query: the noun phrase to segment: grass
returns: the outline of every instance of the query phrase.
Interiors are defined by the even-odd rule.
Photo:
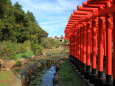
[[[10,71],[0,71],[0,80],[8,80],[9,78],[10,76],[11,78],[12,72]]]
[[[16,76],[14,75],[12,71],[0,71],[0,86],[12,86],[12,82],[13,84],[15,79],[16,81]]]
[[[0,86],[23,86],[21,84],[21,80],[10,70],[8,71],[0,71]]]
[[[17,54],[15,55],[15,59],[19,59],[23,57],[24,58],[29,58],[33,56],[34,55],[32,51],[29,51],[21,54]]]
[[[73,69],[70,63],[68,62],[70,61],[65,61],[65,62],[61,64],[61,70],[57,73],[60,75],[62,83],[66,84],[64,85],[67,86],[87,86],[87,84],[80,78],[78,74],[76,74],[76,73]]]
[[[44,51],[48,53],[62,53],[63,50],[61,49],[45,49]]]

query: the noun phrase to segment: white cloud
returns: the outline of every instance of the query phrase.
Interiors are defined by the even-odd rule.
[[[64,29],[64,26],[67,24],[64,22],[60,22],[62,23],[52,24],[44,25],[40,25],[43,29],[44,27],[44,30],[51,34],[56,33],[63,33]]]
[[[51,36],[58,34],[58,35],[63,34],[66,24],[70,15],[74,8],[75,9],[77,8],[77,4],[80,4],[78,3],[84,0],[78,0],[80,1],[76,0],[12,0],[13,2],[13,3],[17,1],[21,4],[24,10],[25,11],[29,10],[29,11],[33,12],[37,20],[42,28],[47,31],[50,35]]]
[[[49,2],[45,0],[44,1],[42,0],[42,2],[39,0],[37,1],[40,3],[34,3],[33,0],[17,0],[20,2],[24,3],[28,5],[32,8],[34,9],[38,9],[40,12],[40,10],[43,11],[50,11],[51,13],[51,11],[55,12],[53,11],[58,12],[63,12],[65,10],[70,10],[74,8],[75,1],[73,0],[55,0],[50,2],[49,0]],[[77,5],[77,2],[76,3]]]
[[[40,24],[44,25],[48,24],[52,24],[65,22],[65,20],[61,21],[62,20],[58,20],[56,21],[49,21],[41,23]]]

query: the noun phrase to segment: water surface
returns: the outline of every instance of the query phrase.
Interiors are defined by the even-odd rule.
[[[53,80],[54,74],[56,71],[55,66],[51,66],[50,69],[47,70],[41,77],[42,77],[42,81],[40,86],[53,86]]]

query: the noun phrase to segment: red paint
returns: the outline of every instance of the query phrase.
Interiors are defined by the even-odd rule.
[[[107,15],[111,18],[107,18],[107,22],[106,26],[107,25],[106,32],[106,36],[107,40],[106,38],[107,48],[107,75],[112,75],[112,35],[113,23],[113,19],[112,15]]]
[[[91,24],[89,23],[91,23],[90,21],[87,25],[87,56],[86,61],[87,59],[86,65],[89,66],[91,65],[91,63],[90,60],[91,62],[90,56],[91,52],[90,54],[91,44]]]
[[[86,31],[87,27],[86,29],[86,24],[84,24],[83,29],[83,63],[86,64]]]
[[[78,30],[78,42],[79,40],[78,44],[79,42],[78,47],[78,51],[79,53],[78,54],[79,58],[78,56],[79,60],[81,60],[80,57],[80,27]]]
[[[98,29],[99,37],[99,41],[98,39],[99,43],[99,48],[98,46],[99,51],[98,64],[98,71],[103,72],[103,58],[104,54],[103,50],[104,52],[103,43],[103,20],[101,19],[99,19],[99,31]]]
[[[99,72],[103,72],[105,70],[103,66],[104,66],[103,64],[104,62],[107,66],[106,67],[106,74],[109,75],[113,75],[114,80],[115,78],[115,25],[112,25],[112,23],[115,23],[115,0],[87,0],[87,2],[84,2],[82,6],[78,6],[78,10],[74,10],[72,14],[70,16],[70,20],[69,18],[68,23],[66,26],[65,33],[66,39],[70,40],[70,54],[77,58],[84,63],[86,63],[87,66],[91,66],[93,69],[97,69],[97,65],[98,66],[98,70]],[[112,22],[111,20],[106,16],[110,14],[114,14]],[[106,60],[103,60],[103,57],[106,56]],[[92,53],[92,61],[90,57],[90,56]],[[95,57],[98,55],[98,58]],[[98,63],[95,62],[98,60]],[[113,65],[112,64],[112,59],[113,61]],[[113,67],[113,69],[112,70],[112,65]],[[112,18],[111,15],[110,18]],[[111,3],[112,2],[114,3]]]
[[[95,20],[94,18],[92,24],[93,26],[92,30],[93,28],[92,33],[92,68],[95,69],[96,69],[96,64],[97,66],[96,62],[97,52],[97,33],[98,23],[98,19],[96,18]]]

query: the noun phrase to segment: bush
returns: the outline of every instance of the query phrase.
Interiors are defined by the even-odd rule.
[[[0,59],[13,59],[14,56],[17,52],[17,48],[16,44],[12,43],[9,41],[5,42],[1,42],[0,45]]]
[[[33,52],[34,51],[26,51],[28,52],[17,54],[16,53],[15,58],[16,60],[22,58],[29,59],[34,55]]]
[[[35,55],[42,55],[42,49],[43,49],[40,45],[36,44],[32,44],[32,49]]]
[[[15,59],[15,60],[19,58],[24,58],[22,57],[27,58],[29,58],[29,54],[30,56],[30,57],[34,54],[33,53],[31,50],[31,42],[30,41],[26,41],[23,43],[14,43],[10,41],[3,41],[5,42],[0,42],[0,59]]]
[[[42,38],[41,45],[43,47],[47,49],[58,48],[59,48],[60,44],[60,42],[61,41],[50,38]]]
[[[16,64],[17,67],[21,67],[22,66],[20,61],[17,61]]]
[[[27,52],[31,50],[31,43],[28,39],[28,41],[25,41],[22,45],[21,43],[19,44],[18,42],[18,53],[17,51],[18,54]]]

